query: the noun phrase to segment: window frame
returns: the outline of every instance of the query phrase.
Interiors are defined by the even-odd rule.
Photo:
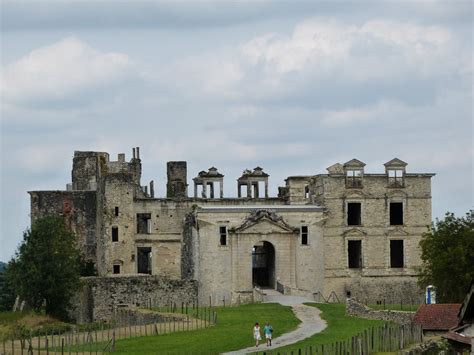
[[[219,226],[219,246],[224,247],[228,246],[228,230],[227,226],[223,225],[221,226]]]
[[[309,244],[309,226],[307,225],[302,225],[300,228],[300,244],[303,246],[308,246]],[[305,227],[306,231],[304,232],[303,230]]]

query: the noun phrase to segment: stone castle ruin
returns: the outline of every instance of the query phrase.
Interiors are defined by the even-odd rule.
[[[146,186],[140,185],[142,167],[139,148],[134,148],[131,160],[126,162],[125,154],[119,154],[117,161],[111,161],[108,153],[76,151],[73,158],[72,181],[65,191],[31,191],[31,220],[50,214],[63,216],[78,238],[77,242],[87,259],[95,263],[99,277],[91,279],[85,298],[93,303],[91,314],[84,317],[99,318],[97,310],[108,302],[127,303],[145,303],[139,297],[154,298],[159,290],[159,298],[172,297],[173,293],[195,297],[202,303],[225,301],[229,303],[253,302],[255,288],[272,288],[288,294],[302,294],[321,300],[335,294],[341,300],[349,295],[373,302],[386,298],[401,300],[418,299],[417,270],[421,262],[418,244],[431,219],[431,173],[410,173],[406,171],[407,163],[395,158],[386,163],[384,174],[367,173],[363,162],[353,159],[343,164],[333,164],[324,174],[288,177],[276,197],[270,197],[268,191],[268,176],[261,167],[245,171],[237,180],[238,197],[225,197],[223,188],[224,176],[215,167],[199,172],[193,180],[193,194],[189,194],[186,161],[167,162],[166,197],[156,197],[153,180]],[[119,296],[106,289],[121,289]]]

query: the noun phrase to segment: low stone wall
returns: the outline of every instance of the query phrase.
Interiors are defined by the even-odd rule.
[[[348,298],[346,301],[346,314],[357,317],[369,319],[390,321],[399,324],[407,324],[411,323],[414,317],[415,313],[413,312],[394,311],[386,310],[374,310],[358,302],[352,298]]]
[[[75,299],[74,306],[73,317],[80,323],[95,321],[107,321],[113,318],[118,309],[131,306],[144,307],[148,307],[150,304],[154,306],[164,306],[173,303],[180,305],[182,302],[191,304],[197,300],[198,292],[197,282],[193,280],[174,280],[158,276],[140,275],[116,275],[107,277],[91,277],[83,278],[84,286]]]
[[[183,321],[187,319],[188,316],[174,313],[166,314],[168,313],[160,313],[145,309],[131,308],[133,309],[124,309],[117,312],[116,320],[118,324],[141,325],[156,323],[172,322],[177,321]]]

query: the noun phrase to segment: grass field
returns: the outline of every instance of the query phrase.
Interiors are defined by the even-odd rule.
[[[255,322],[263,323],[269,321],[273,326],[275,330],[274,336],[276,337],[297,327],[299,321],[294,315],[290,307],[286,307],[278,304],[253,304],[236,307],[217,308],[218,322],[216,326],[202,330],[176,333],[150,337],[141,337],[116,341],[116,353],[144,354],[149,353],[200,353],[213,354],[248,347],[254,344],[252,333],[252,329]]]
[[[345,311],[345,304],[307,304],[321,310],[321,317],[327,322],[327,328],[321,332],[300,342],[284,347],[278,349],[279,352],[286,352],[320,344],[327,344],[347,339],[357,334],[363,330],[371,327],[383,325],[384,321],[364,319],[346,316]]]

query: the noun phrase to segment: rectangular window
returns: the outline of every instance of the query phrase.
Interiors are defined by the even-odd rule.
[[[390,225],[403,225],[403,203],[399,202],[394,202],[390,203]]]
[[[346,187],[353,188],[357,188],[362,187],[362,174],[361,170],[347,170],[346,173]]]
[[[404,267],[404,263],[403,240],[390,240],[390,267],[393,268],[402,268]]]
[[[349,268],[362,268],[362,257],[361,240],[349,240],[348,243],[348,264]]]
[[[387,171],[388,175],[388,183],[390,187],[404,187],[404,171],[402,170],[392,169],[394,170],[389,170]]]
[[[115,216],[119,216],[119,207],[115,207],[114,212]]]
[[[113,265],[113,274],[120,274],[120,265]]]
[[[361,225],[361,203],[348,203],[347,206],[347,223],[349,226],[354,225]]]
[[[309,199],[310,196],[309,187],[308,185],[305,185],[304,189],[305,195],[304,193],[305,199]]]
[[[308,245],[308,226],[301,226],[301,244],[304,245]]]
[[[119,240],[118,227],[112,227],[112,242],[118,242]]]
[[[151,214],[149,213],[138,213],[137,216],[137,233],[140,234],[151,234]]]
[[[220,238],[220,245],[223,246],[227,245],[227,228],[226,226],[222,226],[219,228]]]

